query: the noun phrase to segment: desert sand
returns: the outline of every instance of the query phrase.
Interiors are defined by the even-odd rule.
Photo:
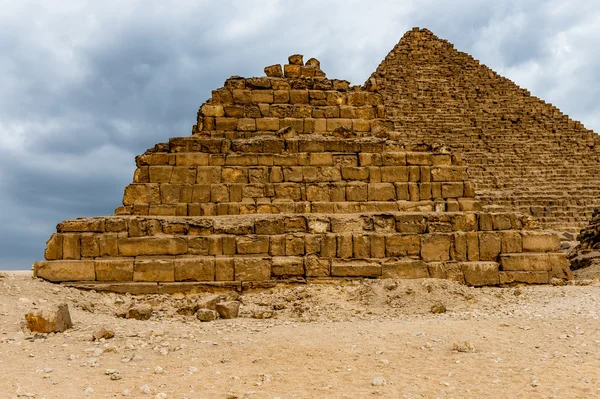
[[[600,283],[596,280],[576,280],[564,286],[522,286],[503,288],[473,288],[444,280],[360,280],[334,285],[293,285],[241,294],[240,318],[205,322],[176,312],[198,299],[198,295],[160,295],[134,296],[78,290],[30,278],[29,274],[0,273],[0,396],[10,398],[312,398],[600,398]],[[23,326],[26,312],[63,302],[68,304],[74,327],[61,334],[32,334]],[[115,317],[119,309],[132,304],[149,304],[154,311],[150,320],[142,321]],[[115,332],[115,338],[92,341],[92,335],[101,325]],[[442,305],[448,310],[444,313],[431,313]]]

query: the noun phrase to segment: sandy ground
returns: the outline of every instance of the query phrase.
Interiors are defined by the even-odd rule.
[[[266,291],[243,293],[240,318],[203,323],[192,316],[180,316],[176,311],[198,298],[189,295],[135,297],[80,291],[13,274],[0,274],[0,397],[13,398],[343,398],[600,398],[600,284],[596,281],[578,282],[574,285],[475,289],[442,280],[382,281],[368,280],[351,284],[278,287]],[[62,334],[34,335],[22,328],[26,312],[58,302],[67,302],[75,327]],[[155,312],[148,321],[117,318],[114,312],[130,303],[149,303]],[[99,342],[90,341],[92,333],[101,325],[115,331],[115,338]],[[433,315],[431,306],[444,304],[448,312]]]

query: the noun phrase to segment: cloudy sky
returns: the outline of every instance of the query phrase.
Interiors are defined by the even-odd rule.
[[[54,1],[0,0],[0,269],[24,269],[43,257],[45,242],[60,221],[81,216],[110,215],[121,200],[124,186],[132,179],[135,155],[170,137],[189,135],[199,106],[230,75],[261,76],[265,65],[284,63],[292,52],[318,58],[326,74],[361,85],[407,30],[414,26],[425,27],[473,56],[596,131],[600,128],[600,3],[590,1],[544,0],[388,0],[280,0],[158,1],[152,0]]]

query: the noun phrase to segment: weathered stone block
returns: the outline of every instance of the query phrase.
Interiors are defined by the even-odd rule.
[[[157,282],[161,281],[166,282],[171,282],[175,281],[174,270],[174,265],[173,258],[136,257],[134,264],[133,281],[140,281]]]
[[[269,236],[243,236],[241,237],[236,237],[236,241],[237,251],[238,254],[267,254],[269,251]]]
[[[377,277],[381,276],[382,268],[380,264],[363,263],[357,262],[339,263],[332,263],[331,268],[331,275],[337,277]]]
[[[34,276],[40,278],[55,282],[70,281],[91,281],[95,280],[95,269],[93,260],[58,260],[54,261],[48,261],[36,262],[34,265]]]
[[[424,278],[430,278],[428,267],[426,263],[420,260],[401,260],[399,261],[387,261],[382,264],[382,271],[381,278],[407,279]]]
[[[481,261],[495,261],[500,253],[501,251],[501,234],[493,232],[481,232],[479,235],[479,257]]]
[[[418,256],[421,251],[421,239],[419,235],[388,235],[385,240],[386,255],[389,257],[408,256]]]
[[[225,258],[217,257],[215,260],[215,281],[235,281],[234,270],[234,258]]]
[[[464,263],[460,263],[464,276],[466,284],[474,286],[480,286],[499,285],[499,265],[495,262],[466,262]]]
[[[277,277],[296,276],[304,276],[304,262],[302,257],[285,256],[287,257],[272,257],[272,274]]]
[[[549,280],[549,273],[546,271],[537,272],[529,271],[524,272],[520,271],[500,271],[499,274],[499,282],[501,285],[504,284],[523,283],[528,284],[548,284]]]
[[[520,253],[516,254],[500,254],[500,263],[503,271],[552,271],[554,267],[558,270],[562,270],[565,266],[568,267],[568,261],[565,253]]]
[[[421,257],[423,261],[428,262],[448,261],[450,257],[451,236],[443,234],[430,234],[421,236]]]
[[[560,247],[560,240],[558,235],[548,232],[542,232],[524,231],[522,234],[522,243],[523,251],[528,252],[548,252],[559,251]]]
[[[115,258],[105,259],[99,258],[94,261],[95,266],[96,280],[101,281],[133,281],[134,262],[134,258]]]
[[[137,256],[170,255],[178,255],[185,254],[187,250],[187,244],[186,240],[180,237],[134,237],[130,238],[118,238],[119,255],[128,257]]]
[[[175,281],[215,281],[215,259],[212,257],[208,258],[196,257],[176,258],[174,261],[174,277]]]
[[[390,183],[368,183],[368,201],[388,201],[396,199],[396,190],[394,185]]]
[[[235,280],[238,281],[256,281],[269,280],[271,276],[271,258],[253,257],[241,257],[239,258],[234,258]]]

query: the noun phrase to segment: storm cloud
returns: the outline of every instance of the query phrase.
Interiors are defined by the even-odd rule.
[[[600,71],[600,4],[590,2],[511,0],[502,2],[473,0],[443,1],[271,1],[112,1],[95,2],[69,1],[38,2],[0,0],[0,255],[0,269],[29,268],[33,261],[42,259],[45,242],[60,221],[69,218],[112,214],[133,174],[135,155],[170,137],[190,135],[198,107],[231,75],[261,76],[265,65],[284,63],[292,52],[318,58],[326,74],[361,85],[408,29],[423,26],[545,100],[597,132],[600,128]]]

